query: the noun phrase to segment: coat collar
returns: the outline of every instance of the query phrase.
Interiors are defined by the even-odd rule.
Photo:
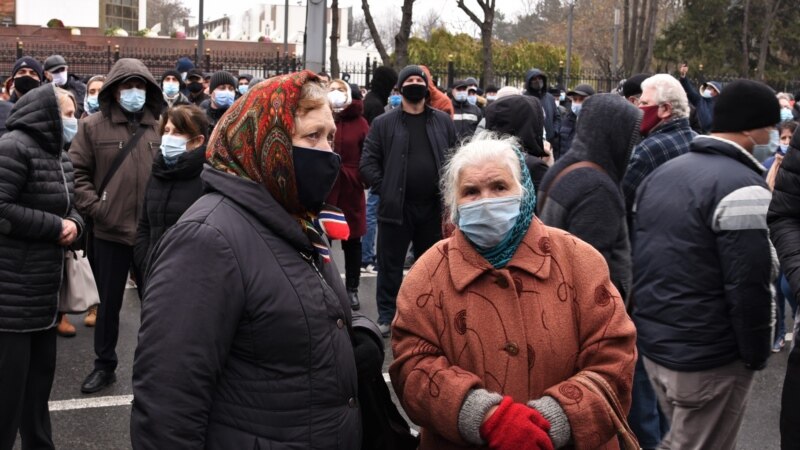
[[[544,280],[549,277],[551,264],[551,253],[552,249],[550,237],[546,226],[535,216],[526,234],[506,268],[512,267],[529,273],[537,278]],[[469,285],[486,272],[496,272],[493,266],[477,252],[460,230],[456,230],[446,249],[448,260],[450,275],[457,290],[462,291]]]
[[[716,136],[706,136],[704,135],[695,137],[692,142],[690,147],[691,151],[702,153],[714,153],[726,156],[738,161],[760,175],[766,174],[767,170],[751,153],[735,142]]]

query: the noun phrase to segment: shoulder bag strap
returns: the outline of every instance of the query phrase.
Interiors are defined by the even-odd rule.
[[[146,128],[140,124],[136,131],[124,146],[120,150],[113,161],[109,170],[102,181],[97,190],[98,195],[102,198],[106,187],[116,172],[138,142],[144,133]]]
[[[627,422],[627,415],[624,411],[613,388],[609,384],[602,376],[595,372],[591,371],[581,371],[572,378],[586,388],[604,399],[607,407],[607,411],[615,428],[615,431],[619,439],[622,450],[639,450],[640,448],[635,435]]]
[[[599,165],[590,161],[579,161],[568,166],[555,176],[549,186],[547,191],[543,190],[539,192],[537,204],[537,210],[540,214],[543,211],[544,205],[548,195],[548,191],[552,189],[562,178],[572,171],[582,168],[590,168],[598,171],[602,173],[608,173]]]

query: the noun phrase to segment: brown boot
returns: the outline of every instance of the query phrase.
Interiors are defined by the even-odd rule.
[[[98,306],[96,305],[90,308],[87,312],[87,314],[84,319],[84,325],[87,327],[94,327],[96,323],[97,314],[97,310]]]
[[[74,337],[76,334],[76,329],[69,321],[66,314],[62,313],[59,313],[58,323],[57,330],[58,334],[63,337]]]

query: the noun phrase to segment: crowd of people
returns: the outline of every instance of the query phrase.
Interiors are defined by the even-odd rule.
[[[222,71],[205,74],[184,57],[157,79],[139,59],[119,59],[108,73],[78,78],[61,55],[51,55],[43,63],[26,56],[15,62],[0,105],[0,425],[0,450],[11,449],[19,434],[23,448],[55,448],[47,405],[56,370],[56,336],[72,337],[78,331],[58,305],[66,250],[80,248],[87,252],[101,303],[87,312],[83,324],[94,329],[95,362],[79,389],[86,394],[101,392],[115,382],[120,314],[126,286],[134,282],[141,301],[141,327],[133,363],[132,448],[547,449],[569,448],[734,449],[755,375],[790,340],[785,316],[796,316],[800,282],[800,102],[757,81],[690,83],[686,65],[677,74],[635,74],[608,93],[582,82],[569,89],[551,86],[543,70],[529,70],[523,86],[484,86],[470,77],[440,89],[425,66],[377,67],[367,88],[309,70],[265,79]],[[800,350],[792,345],[783,393],[780,427],[782,448],[796,448],[800,440]],[[388,372],[401,407],[421,431],[415,438],[393,402],[381,372],[387,338],[394,356]],[[361,315],[361,274],[376,273],[376,320]],[[345,264],[342,278],[331,253],[339,240]]]

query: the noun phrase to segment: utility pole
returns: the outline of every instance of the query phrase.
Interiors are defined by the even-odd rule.
[[[288,31],[289,9],[289,0],[285,0],[284,23],[284,56],[288,55]]]
[[[199,0],[199,7],[198,34],[198,43],[196,51],[196,58],[195,63],[198,68],[202,68],[202,58],[204,54],[204,0]]]
[[[569,5],[568,22],[567,50],[566,63],[566,75],[565,88],[569,87],[570,81],[571,57],[572,52],[573,30],[574,12],[575,0],[571,0]]]
[[[323,70],[325,53],[325,29],[327,1],[323,0],[308,0],[306,12],[306,27],[304,49],[305,68],[315,72],[319,72]]]
[[[613,40],[612,63],[612,72],[616,75],[618,68],[618,38],[620,27],[620,9],[615,7],[614,12],[614,19]]]

